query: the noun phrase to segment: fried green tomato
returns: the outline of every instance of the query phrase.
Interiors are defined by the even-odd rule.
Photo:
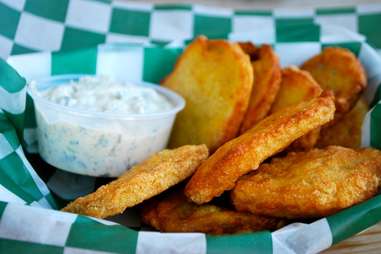
[[[304,70],[308,71],[324,90],[329,90],[333,91],[335,97],[336,113],[337,117],[341,117],[341,115],[350,111],[354,106],[366,86],[366,74],[360,62],[352,52],[347,49],[332,47],[327,47],[319,54],[306,61],[301,67]]]
[[[293,106],[287,107],[275,113],[270,115],[240,136],[224,144],[206,160],[202,162],[188,183],[185,189],[185,195],[194,202],[198,204],[207,203],[215,197],[220,196],[224,191],[233,189],[238,178],[258,168],[263,161],[288,147],[291,143],[313,130],[325,124],[333,119],[335,110],[334,102],[331,96],[325,96],[312,99],[311,101],[303,102]]]
[[[141,163],[128,170],[117,179],[107,184],[102,186],[94,192],[79,198],[68,204],[63,211],[96,217],[103,218],[122,213],[125,209],[136,205],[162,192],[188,178],[195,170],[200,163],[208,157],[208,148],[204,145],[187,145],[174,149],[161,151],[153,155]]]
[[[374,149],[360,149],[356,150],[337,146],[331,146],[324,149],[314,149],[307,152],[289,153],[285,158],[275,158],[270,163],[262,164],[255,173],[242,177],[238,182],[231,195],[236,210],[268,216],[293,219],[316,218],[330,215],[364,201],[376,195],[380,186],[381,166],[381,151]]]
[[[254,81],[251,93],[249,104],[242,123],[240,132],[242,133],[253,127],[257,123],[268,115],[280,87],[281,75],[279,60],[275,52],[270,45],[265,44],[258,47],[249,42],[244,43],[238,43],[244,52],[250,56],[252,66],[254,75]]]
[[[365,116],[369,109],[367,102],[364,99],[360,98],[353,109],[345,115],[338,121],[321,129],[321,134],[319,138],[317,143],[317,147],[323,147],[331,145],[338,145],[353,148],[359,148],[361,144],[362,126]]]
[[[200,232],[214,234],[228,234],[266,230],[275,230],[285,225],[285,220],[281,219],[259,216],[249,213],[225,209],[211,204],[197,205],[187,200],[185,196],[180,192],[172,192],[169,196],[159,199],[150,200],[143,206],[142,213],[142,221],[146,224],[150,225],[156,229],[163,232]]]
[[[309,101],[321,95],[323,91],[319,85],[308,72],[301,70],[296,67],[290,67],[282,69],[282,79],[279,91],[277,95],[271,110],[271,113],[273,113],[290,106],[295,105],[301,102],[305,101]],[[320,132],[320,128],[317,128],[295,141],[293,143],[290,148],[292,150],[306,150],[310,149],[314,147],[319,137]]]

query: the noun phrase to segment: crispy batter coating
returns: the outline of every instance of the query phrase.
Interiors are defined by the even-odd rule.
[[[318,127],[300,138],[294,141],[287,150],[290,151],[305,151],[314,148],[320,136],[320,127]]]
[[[236,209],[268,216],[287,218],[315,218],[330,215],[348,207],[369,199],[377,193],[380,184],[381,168],[381,151],[374,149],[361,149],[357,150],[336,146],[331,146],[324,149],[314,149],[307,152],[289,153],[285,158],[274,158],[270,164],[262,164],[257,171],[241,178],[232,192],[231,196]]]
[[[222,144],[236,136],[248,105],[253,82],[253,73],[249,57],[243,51],[237,44],[222,40],[209,40],[204,37],[197,37],[185,50],[178,60],[172,73],[163,81],[162,85],[175,91],[184,97],[186,101],[186,105],[184,110],[178,114],[174,126],[171,136],[169,146],[173,148],[183,145],[190,144],[206,144],[212,152]]]
[[[71,212],[101,218],[103,218],[121,213],[127,208],[134,206],[164,191],[174,185],[182,181],[191,175],[199,164],[208,157],[208,148],[204,145],[188,145],[172,150],[164,150],[152,156],[143,162],[127,171],[117,179],[106,185],[101,186],[97,191],[88,195],[77,199],[66,206],[63,211]]]
[[[329,47],[324,49],[321,53],[315,56],[304,63],[301,68],[311,73],[313,77],[320,85],[325,90],[332,90],[335,96],[335,100],[337,117],[339,117],[343,114],[350,111],[358,99],[361,93],[366,87],[366,74],[361,64],[353,53],[346,49],[340,48]]]
[[[308,72],[299,69],[298,67],[293,66],[282,69],[282,78],[280,88],[273,105],[271,109],[271,113],[276,112],[284,108],[289,106],[294,105],[303,101],[308,101],[321,95],[322,91],[320,86],[313,78]]]
[[[323,91],[319,85],[308,72],[301,70],[296,67],[289,67],[282,70],[282,79],[279,92],[278,93],[271,109],[271,113],[276,112],[286,107],[294,105],[303,101],[308,101],[312,99],[320,96]],[[310,149],[314,147],[319,137],[320,128],[316,128],[307,134],[298,139],[291,145],[290,149],[297,150],[306,150]]]
[[[317,147],[323,147],[331,145],[337,145],[354,148],[359,148],[361,144],[362,124],[366,114],[369,108],[367,103],[364,99],[360,98],[353,109],[342,117],[340,120],[331,125],[322,128],[320,137],[317,143]]]
[[[248,108],[241,126],[240,132],[242,133],[254,126],[257,123],[268,115],[279,89],[281,78],[281,71],[278,57],[270,45],[265,44],[260,47],[255,47],[250,41],[245,43],[240,43],[241,47],[250,57],[255,79],[253,85]]]
[[[303,102],[294,106],[288,107],[273,114],[264,119],[251,129],[240,136],[226,143],[222,146],[212,155],[200,165],[188,183],[185,189],[186,196],[196,203],[200,204],[208,202],[214,197],[221,195],[225,190],[229,190],[233,188],[237,179],[241,176],[257,168],[264,160],[281,151],[288,146],[294,141],[312,130],[324,124],[333,119],[335,108],[333,98],[330,96],[316,98],[307,102]]]
[[[225,209],[211,204],[197,205],[187,200],[182,192],[172,192],[169,196],[159,199],[150,200],[143,207],[141,215],[143,223],[150,225],[156,229],[165,232],[200,232],[212,234],[229,234],[246,232],[264,230],[274,230],[284,226],[286,221],[282,219],[259,216],[249,213]]]

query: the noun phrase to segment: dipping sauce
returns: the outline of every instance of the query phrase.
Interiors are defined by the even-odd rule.
[[[118,82],[106,76],[98,77],[83,77],[76,81],[72,81],[68,84],[48,89],[40,94],[51,101],[64,106],[73,107],[77,109],[99,112],[108,112],[132,114],[137,114],[154,113],[166,111],[173,107],[166,97],[160,94],[152,88],[144,87],[128,83]]]
[[[184,107],[184,100],[172,92],[158,86],[137,85],[115,81],[107,77],[91,77],[87,76],[69,80],[64,74],[58,85],[56,81],[47,84],[46,82],[31,84],[29,91],[35,103],[39,152],[43,159],[57,168],[76,173],[93,176],[107,176],[114,177],[118,176],[131,166],[143,160],[166,147],[176,113]]]

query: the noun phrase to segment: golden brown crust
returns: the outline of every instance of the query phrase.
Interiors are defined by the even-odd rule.
[[[197,205],[187,200],[181,192],[171,193],[171,194],[165,198],[152,200],[148,201],[148,204],[144,204],[141,215],[143,223],[150,225],[156,229],[163,232],[200,232],[212,234],[229,234],[265,230],[274,230],[279,228],[285,224],[285,220],[271,218],[263,216],[259,216],[244,212],[239,212],[218,207],[218,206],[208,204],[202,205]]]
[[[296,67],[289,67],[282,69],[282,79],[279,92],[278,93],[271,109],[271,113],[276,112],[286,107],[294,105],[303,101],[309,101],[315,98],[320,96],[323,91],[320,86],[313,78],[309,73],[300,69]],[[290,147],[291,150],[308,150],[314,147],[319,137],[320,132],[320,128],[317,128],[293,142],[293,143]]]
[[[315,129],[306,134],[293,142],[287,150],[290,151],[305,151],[314,148],[320,136],[320,132],[321,128],[319,127]]]
[[[338,145],[346,147],[355,148],[359,148],[361,144],[362,125],[365,116],[368,111],[368,104],[364,99],[360,98],[353,109],[332,125],[327,126],[322,128],[320,137],[317,143],[317,147],[323,147],[331,145]]]
[[[121,213],[127,208],[134,206],[164,191],[174,185],[182,181],[191,175],[199,164],[208,157],[208,148],[204,145],[188,145],[172,150],[164,150],[152,156],[143,162],[127,171],[117,179],[106,185],[101,186],[97,191],[88,195],[77,199],[66,206],[63,211],[71,212],[101,218],[103,218]]]
[[[162,85],[171,89],[182,95],[186,101],[186,105],[184,110],[178,114],[174,125],[170,140],[169,147],[176,147],[187,144],[206,144],[212,152],[222,144],[236,136],[248,105],[251,90],[253,82],[253,73],[249,58],[237,44],[228,42],[223,40],[208,40],[204,37],[197,37],[186,49],[178,60],[172,73],[163,81]]]
[[[282,77],[279,91],[274,102],[271,109],[271,113],[276,112],[286,107],[294,105],[303,101],[308,101],[312,99],[320,96],[323,90],[320,86],[307,71],[303,71],[297,67],[293,66],[282,69]]]
[[[237,179],[252,170],[256,170],[261,162],[282,150],[300,137],[333,119],[335,109],[332,97],[329,96],[316,98],[310,101],[301,103],[295,106],[288,107],[273,114],[264,119],[251,129],[240,136],[224,144],[216,152],[200,165],[188,183],[185,189],[186,196],[196,203],[200,204],[208,202],[214,197],[221,195],[225,190],[229,190],[233,188]]]
[[[262,164],[256,173],[245,176],[240,179],[231,194],[234,205],[239,211],[248,211],[262,215],[286,218],[315,218],[329,215],[368,199],[376,194],[380,183],[381,169],[381,152],[374,149],[364,149],[354,150],[347,148],[335,146],[331,146],[324,149],[314,149],[307,152],[289,153],[286,157],[273,159],[270,164]]]
[[[281,72],[278,58],[271,46],[265,44],[258,48],[256,48],[252,43],[240,43],[241,48],[250,56],[254,75],[254,81],[249,103],[249,105],[242,123],[240,131],[242,133],[249,129],[265,117],[267,116],[278,92],[281,79]]]
[[[366,74],[361,64],[354,54],[348,50],[343,48],[328,47],[323,50],[323,52],[310,59],[303,64],[301,68],[311,73],[311,74],[324,90],[333,90],[335,97],[335,102],[337,110],[337,115],[338,117],[345,113],[350,111],[358,99],[361,93],[366,87]]]

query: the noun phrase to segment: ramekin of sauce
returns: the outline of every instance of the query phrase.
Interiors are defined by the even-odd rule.
[[[28,91],[34,101],[37,126],[38,147],[39,153],[46,162],[62,170],[84,175],[116,177],[135,164],[140,162],[149,156],[165,148],[177,113],[183,109],[185,105],[184,99],[175,93],[163,87],[153,84],[142,82],[137,83],[117,81],[105,76],[71,75],[60,75],[30,83]]]

